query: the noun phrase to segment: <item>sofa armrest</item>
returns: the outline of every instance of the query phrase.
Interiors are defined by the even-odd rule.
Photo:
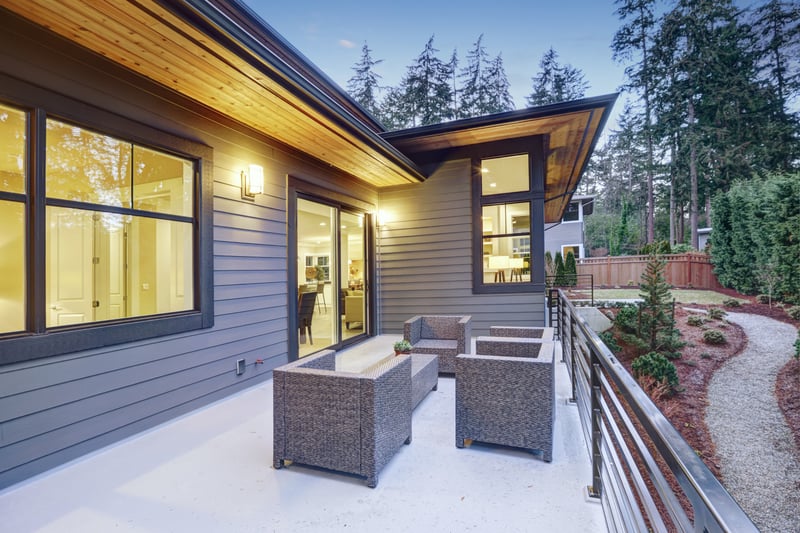
[[[362,423],[362,456],[368,477],[375,476],[389,461],[403,444],[411,442],[412,432],[412,396],[411,357],[407,354],[387,359],[381,364],[370,368],[363,376],[361,393]]]
[[[412,345],[420,341],[421,336],[422,316],[416,316],[404,322],[404,339],[409,341]]]
[[[458,322],[458,353],[469,353],[471,350],[471,316],[463,316]]]

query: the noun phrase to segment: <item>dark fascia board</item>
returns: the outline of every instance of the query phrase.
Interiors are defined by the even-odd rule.
[[[437,124],[383,133],[381,135],[385,140],[394,141],[447,133],[537,118],[543,118],[604,107],[604,116],[598,128],[598,132],[602,130],[619,93],[610,94],[524,109],[511,111],[478,117],[463,119]]]
[[[416,164],[379,135],[385,128],[344,92],[330,79],[248,7],[238,0],[185,0],[179,3],[168,0],[159,0],[165,8],[172,10],[208,33],[241,57],[267,67],[266,73],[271,76],[279,76],[281,82],[319,111],[392,161],[411,175],[423,182],[426,177]]]

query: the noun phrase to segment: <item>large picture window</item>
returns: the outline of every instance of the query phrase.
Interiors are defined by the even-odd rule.
[[[197,153],[172,151],[167,147],[154,147],[55,118],[43,118],[45,114],[0,103],[0,223],[4,229],[0,238],[0,363],[210,326],[212,318],[208,290],[202,280],[209,278],[202,250],[211,250],[204,241],[209,223],[201,224],[201,166],[208,149],[197,147]],[[44,160],[37,175],[31,174],[29,160]]]

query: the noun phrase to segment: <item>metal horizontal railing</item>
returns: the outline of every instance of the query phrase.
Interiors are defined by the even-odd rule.
[[[662,531],[757,532],[755,525],[683,438],[656,406],[621,363],[590,328],[561,289],[552,289],[549,294],[549,304],[555,313],[554,326],[563,348],[563,361],[568,365],[572,386],[572,399],[578,406],[584,436],[592,458],[592,477],[589,493],[601,500],[609,531]]]

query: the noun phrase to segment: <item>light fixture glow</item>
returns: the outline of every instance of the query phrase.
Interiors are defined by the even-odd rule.
[[[257,194],[263,194],[264,190],[264,175],[263,168],[259,165],[250,164],[248,170],[249,171],[241,171],[242,193],[242,198],[249,200],[254,201]]]

